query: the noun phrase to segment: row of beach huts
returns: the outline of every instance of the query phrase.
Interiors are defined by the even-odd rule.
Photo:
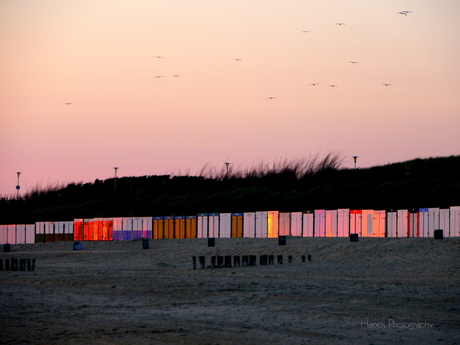
[[[395,210],[391,211],[362,209],[362,210],[339,209],[335,210],[314,210],[307,212],[290,212],[268,211],[237,213],[201,213],[191,216],[139,217],[126,217],[79,219],[71,221],[60,221],[38,222],[34,224],[20,224],[0,225],[0,244],[31,244],[41,242],[66,241],[126,241],[139,238],[154,239],[219,238],[275,238],[279,236],[320,237],[347,237],[351,234],[357,234],[361,237],[386,237],[390,238],[407,237],[433,237],[435,230],[442,229],[445,237],[460,237],[460,205],[447,208],[422,208],[415,210]]]

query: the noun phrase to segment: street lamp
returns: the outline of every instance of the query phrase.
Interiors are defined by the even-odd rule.
[[[119,167],[115,167],[113,168],[115,173],[114,185],[114,189],[116,189],[117,174],[117,169],[118,171]]]
[[[226,173],[228,176],[229,169],[229,165],[232,163],[228,162],[223,163],[226,165]]]
[[[20,177],[21,172],[17,172],[17,184],[16,188],[17,192],[17,199],[19,199],[20,181],[19,183]]]
[[[356,169],[357,158],[360,156],[353,156],[354,162],[354,168]]]

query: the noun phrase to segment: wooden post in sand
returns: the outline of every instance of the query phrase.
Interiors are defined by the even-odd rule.
[[[19,271],[25,271],[26,269],[26,259],[19,259]]]
[[[205,256],[199,256],[199,259],[200,269],[205,269],[206,265],[205,267]]]
[[[240,256],[236,255],[233,258],[233,266],[236,267],[240,267]]]
[[[261,266],[269,264],[268,263],[268,255],[260,255],[260,264]]]
[[[311,262],[312,260],[312,255],[308,255],[308,262]]]
[[[349,234],[350,242],[359,242],[359,234],[358,234],[354,233],[356,234],[350,234],[350,236]]]
[[[12,258],[11,259],[11,268],[10,266],[11,271],[18,271],[18,259]]]
[[[10,259],[5,259],[5,271],[10,271]]]
[[[268,258],[268,264],[270,265],[274,265],[274,255],[269,255]]]
[[[303,255],[301,257],[301,261],[303,264],[306,260],[306,257],[307,256]]]
[[[217,256],[217,267],[219,268],[223,268],[223,260],[224,262],[223,258],[224,260],[223,256],[219,256],[221,255]]]
[[[213,270],[216,266],[216,256],[211,256],[211,267]]]
[[[196,269],[196,256],[193,256],[192,259],[192,266],[195,271]]]
[[[288,263],[292,263],[293,261],[293,256],[292,255],[288,255]]]
[[[277,259],[278,264],[283,264],[283,255],[279,255],[278,254]]]
[[[226,255],[224,258],[224,267],[229,268],[233,267],[232,266],[232,262],[231,258],[232,259],[231,255]]]
[[[278,245],[286,245],[286,236],[279,236],[278,239]]]
[[[443,240],[443,230],[441,229],[437,229],[435,230],[434,231],[434,239],[438,239]]]
[[[247,267],[249,262],[249,256],[247,255],[243,255],[242,258],[242,267]]]

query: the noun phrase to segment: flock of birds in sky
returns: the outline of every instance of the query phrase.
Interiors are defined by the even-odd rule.
[[[397,12],[397,14],[406,16],[411,13],[413,12],[411,11],[405,10],[403,11]],[[343,22],[342,22],[338,22],[334,24],[337,25],[342,26],[347,24]],[[335,84],[331,84],[327,86],[333,88],[335,88],[339,86]],[[162,75],[156,75],[152,78],[164,78],[164,76]],[[387,83],[383,83],[382,85],[387,87],[392,85],[393,84]],[[239,58],[238,58],[234,58],[233,60],[237,62],[239,62],[243,60]],[[157,59],[162,59],[165,57],[161,56],[158,55],[154,57]],[[308,85],[311,86],[316,86],[320,84],[318,83],[312,83]],[[276,97],[272,96],[266,98],[270,100],[276,99]],[[312,31],[308,30],[303,30],[302,33],[309,33]],[[354,64],[352,65],[359,63],[356,61],[349,61],[349,63]],[[171,76],[176,78],[181,76],[177,74],[174,74]],[[71,105],[74,103],[69,102],[63,103],[67,105]]]

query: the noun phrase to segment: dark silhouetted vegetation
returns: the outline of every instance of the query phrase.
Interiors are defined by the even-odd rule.
[[[425,207],[447,207],[460,205],[460,156],[420,159],[363,169],[353,169],[343,168],[343,159],[340,154],[331,153],[323,157],[317,156],[309,159],[283,160],[270,164],[260,163],[247,169],[240,169],[231,165],[218,169],[205,166],[197,176],[175,176],[169,175],[113,178],[105,180],[97,180],[92,183],[74,183],[45,188],[37,187],[18,200],[3,198],[0,203],[0,223],[33,223],[37,221],[48,221],[71,220],[78,218],[189,215],[205,212],[242,212],[275,210],[282,211],[306,211],[316,209],[409,209]]]

